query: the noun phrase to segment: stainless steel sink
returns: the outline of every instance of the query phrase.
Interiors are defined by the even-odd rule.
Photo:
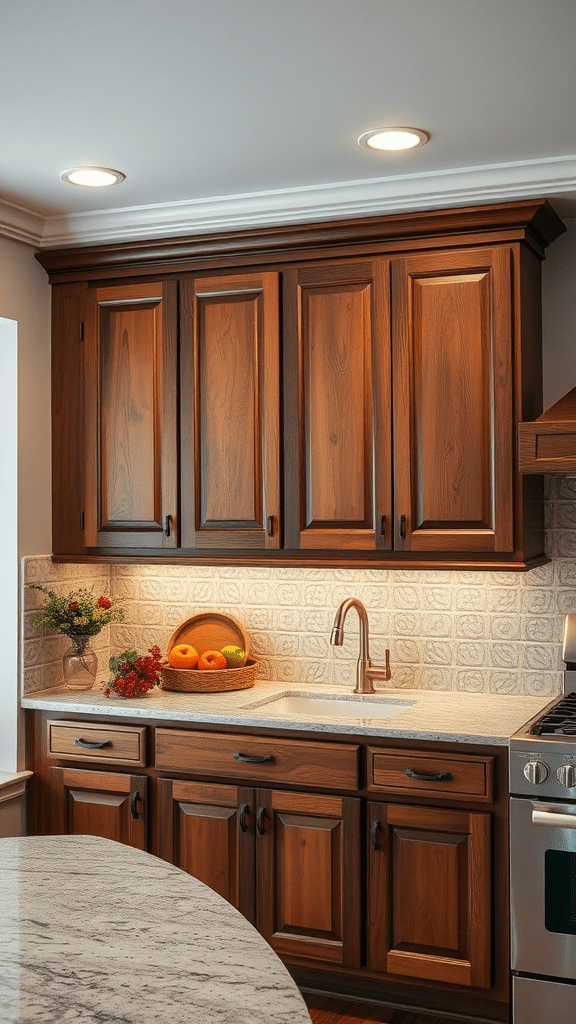
[[[345,719],[386,719],[396,716],[414,705],[417,701],[410,701],[394,697],[381,697],[350,694],[335,695],[306,693],[295,691],[285,691],[271,697],[242,706],[242,710],[258,710],[258,714],[284,717],[299,716]]]

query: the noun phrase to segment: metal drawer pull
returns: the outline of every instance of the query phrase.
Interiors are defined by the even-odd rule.
[[[381,824],[380,819],[376,819],[372,822],[371,829],[371,843],[373,851],[377,851],[381,849],[381,845],[378,840],[378,834],[380,830]]]
[[[453,775],[449,772],[444,772],[433,775],[428,775],[417,773],[408,768],[405,770],[405,774],[409,777],[418,781],[425,781],[438,782],[450,780]]]
[[[245,755],[239,752],[233,753],[233,758],[238,761],[246,763],[271,763],[275,760],[273,755],[254,756]]]
[[[406,519],[407,519],[406,515],[399,515],[399,535],[402,540],[406,539]]]
[[[166,538],[169,538],[171,533],[171,527],[172,515],[166,514],[163,520],[163,532]]]
[[[98,742],[87,742],[80,738],[75,738],[74,743],[78,746],[87,749],[101,749],[108,746],[112,745],[110,740],[105,740]]]
[[[576,830],[576,814],[570,814],[541,810],[533,807],[532,814],[532,824],[548,827],[555,827],[567,829]]]
[[[267,519],[267,535],[272,538],[274,534],[274,518],[271,514]]]
[[[139,818],[139,814],[136,805],[140,798],[139,795],[139,791],[132,792],[130,803],[130,808],[132,816],[135,820]]]
[[[249,813],[250,809],[249,804],[241,804],[239,808],[239,826],[240,830],[244,833],[248,830],[248,825],[246,819]]]
[[[257,813],[256,824],[257,831],[259,835],[264,835],[266,830],[265,829],[265,822],[267,815],[265,807],[260,806]]]

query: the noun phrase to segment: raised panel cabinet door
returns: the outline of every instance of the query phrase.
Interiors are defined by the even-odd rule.
[[[391,548],[391,475],[389,267],[388,261],[349,261],[339,264],[289,270],[284,275],[285,342],[284,357],[285,403],[286,548],[296,549],[369,550]]]
[[[259,789],[256,795],[256,842],[257,928],[280,956],[297,957],[333,965],[360,966],[360,865],[359,834],[360,799]]]
[[[368,804],[368,966],[373,970],[390,974],[480,988],[490,988],[491,981],[491,816],[485,813],[401,805],[388,805],[374,802]]]
[[[392,296],[393,320],[395,549],[416,552],[512,552],[514,548],[514,521],[513,498],[514,474],[513,449],[514,433],[512,363],[513,341],[512,310],[512,254],[509,246],[450,252],[426,253],[392,261]]]
[[[147,793],[148,781],[147,776],[54,767],[50,769],[56,794],[54,827],[52,831],[56,833],[99,836],[142,849],[147,849]]]
[[[255,919],[254,892],[254,791],[240,786],[190,782],[162,778],[158,783],[158,812],[156,826],[159,855],[202,881],[234,906],[253,923]]]
[[[186,279],[181,282],[181,328],[182,548],[214,548],[275,549],[281,545],[280,483],[279,302],[277,273],[266,272],[226,277]]]
[[[178,543],[177,324],[176,281],[151,282],[97,287],[89,290],[85,330],[86,542],[88,547],[109,548],[174,548]]]

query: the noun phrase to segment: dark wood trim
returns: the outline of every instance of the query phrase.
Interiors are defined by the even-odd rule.
[[[34,255],[49,274],[51,281],[130,276],[166,269],[175,270],[210,268],[216,261],[220,267],[243,264],[299,261],[303,259],[366,252],[401,250],[425,240],[443,245],[456,234],[461,235],[456,244],[469,245],[486,244],[494,240],[525,240],[539,253],[566,229],[547,200],[525,200],[518,202],[350,219],[319,223],[281,226],[178,237],[40,251]]]
[[[394,559],[387,557],[378,558],[371,552],[367,558],[361,558],[358,553],[339,552],[331,556],[324,553],[296,551],[280,552],[276,558],[272,554],[219,551],[198,555],[190,551],[179,552],[170,556],[167,552],[148,551],[140,549],[123,555],[103,550],[97,554],[77,555],[52,554],[52,562],[59,564],[120,564],[177,565],[283,567],[340,568],[442,570],[517,571],[524,572],[548,563],[551,559],[545,555],[539,555],[528,560],[515,560],[497,555],[492,558],[484,557],[480,559],[463,558],[461,553],[453,556],[448,553],[440,558],[432,554],[428,559],[421,553],[415,558],[409,554],[402,557],[402,553],[396,553]]]
[[[523,422],[518,424],[518,462],[520,472],[530,474],[552,473],[569,474],[576,472],[576,388],[574,388],[533,422]]]

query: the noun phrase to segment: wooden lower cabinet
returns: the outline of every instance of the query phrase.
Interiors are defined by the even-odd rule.
[[[158,783],[158,817],[159,855],[205,883],[233,905],[251,922],[255,924],[254,823],[254,790],[239,786],[161,779]]]
[[[509,994],[507,753],[504,748],[400,742],[374,737],[322,741],[317,737],[178,728],[159,721],[142,733],[136,722],[65,718],[57,712],[36,711],[34,722],[34,775],[28,817],[30,833],[96,835],[144,849],[172,863],[217,891],[256,927],[303,986],[476,1020],[507,1021]]]
[[[52,831],[57,834],[95,835],[126,844],[143,850],[147,849],[147,801],[148,781],[146,776],[58,767],[51,767],[55,796],[55,822]]]
[[[238,908],[259,930],[280,955],[292,955],[329,964],[360,965],[360,800],[356,798],[163,779],[159,783],[159,854],[200,879]]]
[[[368,807],[368,965],[374,971],[407,977],[489,989],[491,982],[491,815],[481,812],[409,805],[369,802]]]

